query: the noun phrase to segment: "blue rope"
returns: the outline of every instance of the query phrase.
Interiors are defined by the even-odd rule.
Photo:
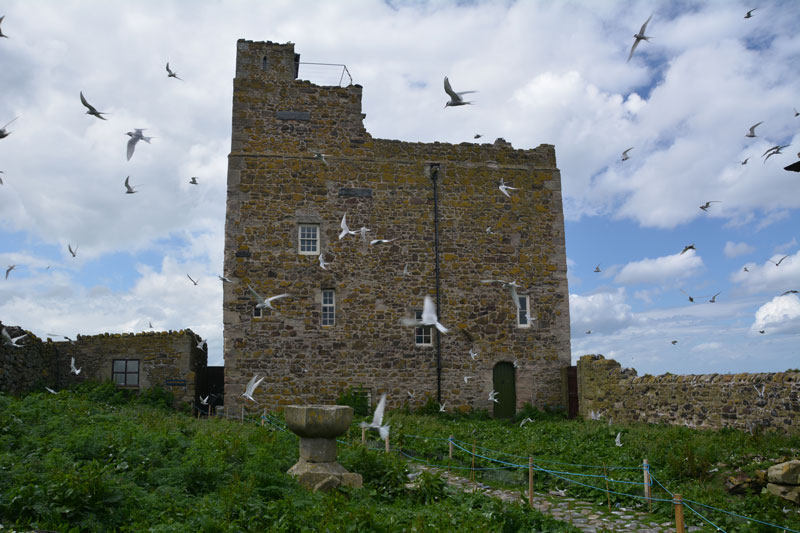
[[[715,507],[691,500],[685,499],[684,502],[688,502],[720,512],[724,513],[740,518],[776,528],[794,533],[800,533],[799,531],[782,526],[777,525],[741,515],[733,512],[723,510]]]
[[[446,469],[449,467],[446,465],[439,465],[433,464],[424,460],[414,457],[404,451],[400,450],[400,453],[413,460],[435,468]],[[514,468],[516,467],[482,467],[480,468],[475,468],[474,470],[488,471],[489,470],[500,470]],[[469,466],[450,466],[449,468],[453,470],[468,470],[472,468]]]
[[[689,505],[684,503],[684,506],[690,510],[694,513],[699,517],[708,523],[712,526],[718,531],[723,531],[723,533],[726,533],[723,529],[704,517],[704,516],[699,513],[690,506]]]
[[[587,465],[570,463],[533,457],[538,462],[543,462],[555,464],[560,464],[570,466],[574,466],[588,468],[595,468],[600,469],[604,468],[602,465]],[[522,456],[479,446],[476,445],[476,449],[480,449],[512,457],[526,459],[530,456]],[[612,469],[621,469],[642,470],[641,466],[632,467],[626,466],[606,466],[605,468],[611,470]],[[465,444],[469,444],[468,442],[457,440]],[[457,438],[452,440],[456,442]]]
[[[671,497],[675,495],[670,491],[655,478],[651,472],[650,477],[651,481],[651,485],[653,480],[654,481],[665,491],[666,491]]]

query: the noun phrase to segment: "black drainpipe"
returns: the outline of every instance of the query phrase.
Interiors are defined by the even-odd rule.
[[[431,164],[430,169],[431,178],[433,183],[434,215],[434,237],[435,269],[436,301],[437,319],[441,319],[440,278],[439,245],[438,214],[438,189],[437,184],[439,169],[439,164]],[[437,328],[433,328],[436,333],[436,361],[437,383],[437,402],[441,404],[441,375],[442,371],[441,360],[441,351],[440,334]]]

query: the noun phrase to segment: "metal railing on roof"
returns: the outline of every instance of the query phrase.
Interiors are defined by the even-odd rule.
[[[299,62],[297,79],[307,80],[317,85],[328,86],[348,86],[353,84],[353,80],[345,64],[316,63],[310,62]],[[346,78],[347,83],[344,83]]]

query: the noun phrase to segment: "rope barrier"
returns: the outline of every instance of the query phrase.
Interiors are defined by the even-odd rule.
[[[718,526],[706,518],[701,514],[695,510],[690,506],[686,503],[686,500],[683,500],[683,505],[703,520],[708,523],[719,531],[725,532],[722,528]]]
[[[532,465],[534,470],[546,473],[566,482],[607,493],[637,499],[674,504],[674,494],[661,483],[652,473],[650,465],[647,466],[651,487],[654,482],[669,495],[671,499],[649,497],[606,489],[578,481],[564,476],[575,476],[604,479],[608,482],[644,486],[642,482],[619,480],[603,475],[552,470],[538,466],[538,462],[588,468],[603,468],[603,466],[578,464],[538,458]],[[503,465],[499,467],[481,467],[473,468],[469,466],[462,467],[449,465],[450,469],[484,471],[514,469],[528,469],[531,465],[513,463],[473,452],[458,443],[470,444],[459,439],[411,435],[401,435],[405,438],[447,441],[471,456]],[[800,533],[800,531],[731,512],[692,500],[684,499],[681,504],[718,531],[725,532],[722,528],[691,507],[689,503],[715,511],[791,533]],[[438,465],[414,456],[399,448],[399,453],[412,460],[434,468],[447,469],[448,465]],[[279,420],[265,414],[261,414],[261,419],[285,433],[297,436],[287,430],[285,425],[281,425]],[[528,457],[509,453],[485,447],[475,446],[475,448],[487,452],[493,452],[504,456],[527,459]],[[607,469],[642,470],[642,467],[608,466]],[[214,418],[223,417],[230,420],[231,416],[227,411],[223,414],[215,413]],[[258,425],[258,421],[246,417],[242,419],[235,416],[235,420],[248,421]],[[382,452],[384,448],[366,447],[371,450]],[[338,443],[348,445],[354,443],[336,439]]]
[[[743,519],[755,522],[793,533],[800,533],[800,531],[777,525],[741,515],[733,512],[721,509],[705,504],[691,500],[685,500],[685,502],[690,502],[697,505]]]

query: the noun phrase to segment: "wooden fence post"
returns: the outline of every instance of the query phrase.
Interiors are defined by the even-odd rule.
[[[644,459],[643,462],[644,484],[644,495],[647,501],[650,512],[652,512],[651,489],[651,482],[649,468],[649,463],[647,459]]]
[[[244,419],[244,413],[245,409],[243,405],[242,407],[241,412],[241,420],[243,423]]]
[[[676,533],[685,533],[684,520],[683,511],[682,496],[677,493],[673,495],[674,500],[673,501],[675,509]]]
[[[529,506],[533,508],[533,462],[532,457],[529,457]]]
[[[386,454],[390,453],[390,445],[389,436],[387,435],[385,439],[385,452]]]
[[[362,445],[366,445],[366,429],[368,428],[360,428],[362,429],[361,440]]]
[[[473,440],[472,454],[471,463],[471,477],[474,484],[474,488],[473,492],[475,492],[477,488],[477,486],[475,474],[475,459],[476,447],[475,440]]]

